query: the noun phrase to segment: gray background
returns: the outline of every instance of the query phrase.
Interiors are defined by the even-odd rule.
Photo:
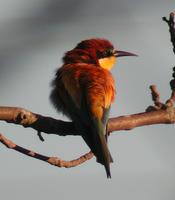
[[[102,37],[110,39],[117,48],[140,54],[138,58],[121,58],[113,70],[117,85],[117,97],[111,112],[111,116],[116,116],[140,112],[152,103],[149,90],[149,85],[156,84],[160,90],[163,102],[170,96],[169,82],[172,72],[172,68],[175,63],[171,45],[169,41],[168,27],[160,18],[169,14],[174,8],[175,4],[174,0],[90,0],[86,1],[77,0],[0,0],[0,105],[17,106],[23,107],[37,113],[63,119],[67,119],[57,113],[49,102],[50,84],[56,68],[61,66],[61,59],[64,52],[74,47],[76,43],[84,39],[94,37]],[[0,144],[0,198],[5,200],[16,199],[80,199],[118,199],[123,200],[127,199],[142,200],[175,200],[175,160],[174,156],[175,142],[174,125],[157,125],[148,127],[142,127],[130,131],[114,133],[109,140],[109,146],[115,162],[111,165],[112,177],[111,181],[106,179],[104,168],[96,163],[95,158],[80,166],[70,169],[60,169],[8,149]],[[85,153],[88,149],[80,137],[61,137],[52,135],[48,136],[43,134],[46,142],[39,141],[35,131],[18,126],[1,122],[1,132],[18,144],[47,155],[58,156],[64,159],[72,159]]]

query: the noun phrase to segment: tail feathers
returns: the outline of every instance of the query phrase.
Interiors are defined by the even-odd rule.
[[[104,134],[103,135],[99,134],[97,135],[98,139],[96,141],[95,151],[94,153],[97,158],[97,162],[102,163],[100,164],[104,165],[106,171],[107,177],[107,178],[111,178],[110,167],[110,163],[113,162],[112,156],[111,155],[107,146],[107,144]]]
[[[105,167],[107,178],[111,178],[110,166],[109,163],[107,167],[105,164]]]
[[[89,127],[85,129],[80,129],[85,133],[81,135],[89,147],[96,157],[98,163],[104,165],[106,171],[107,177],[107,178],[111,178],[110,167],[110,163],[114,161],[113,160],[108,148],[106,138],[104,132],[105,129],[104,128],[101,124],[98,123],[98,126]]]

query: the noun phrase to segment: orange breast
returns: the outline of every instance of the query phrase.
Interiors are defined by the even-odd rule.
[[[91,64],[70,64],[65,66],[64,67],[62,78],[62,80],[66,89],[71,96],[77,107],[81,108],[81,102],[83,101],[87,101],[87,104],[93,116],[100,118],[103,116],[103,109],[105,108],[109,108],[109,107],[114,99],[115,95],[115,85],[114,80],[111,74],[108,70],[98,67],[95,66]],[[82,97],[82,92],[87,95]],[[82,87],[84,91],[80,91],[82,90]],[[86,99],[81,99],[86,97]]]
[[[115,95],[115,85],[114,80],[110,72],[107,70],[101,68],[100,71],[95,71],[91,72],[93,77],[94,77],[92,84],[92,85],[88,90],[88,102],[90,102],[90,105],[91,111],[95,117],[100,118],[104,117],[103,116],[103,109],[105,108],[109,108],[114,99]]]

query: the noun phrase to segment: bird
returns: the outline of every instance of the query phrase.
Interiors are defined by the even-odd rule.
[[[63,65],[58,69],[52,82],[52,89],[50,97],[52,103],[59,112],[61,112],[73,121],[77,130],[96,157],[96,161],[105,167],[107,178],[111,178],[110,165],[113,161],[107,143],[107,139],[106,126],[108,121],[109,113],[111,105],[114,100],[116,93],[115,81],[110,71],[115,64],[118,57],[127,56],[136,56],[138,55],[128,52],[114,49],[113,45],[109,40],[102,38],[92,38],[90,39],[86,39],[80,42],[71,50],[66,52],[63,57]]]

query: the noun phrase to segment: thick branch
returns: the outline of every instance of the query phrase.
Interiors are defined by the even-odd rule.
[[[73,122],[66,122],[61,120],[57,120],[53,118],[49,117],[45,117],[31,112],[22,108],[6,107],[0,107],[0,120],[4,120],[8,122],[22,125],[25,127],[30,127],[40,132],[43,132],[49,134],[56,134],[61,136],[72,135],[81,135],[76,129]],[[107,127],[107,132],[110,132],[122,130],[128,130],[141,126],[151,125],[156,124],[160,124],[175,123],[175,109],[172,107],[168,107],[164,109],[163,109],[129,115],[116,117],[114,118],[110,118]],[[22,118],[24,117],[25,119]]]
[[[151,125],[158,124],[162,124],[175,123],[175,109],[172,107],[170,107],[165,110],[160,110],[148,112],[141,113],[130,115],[113,118],[110,119],[108,125],[108,130],[109,132],[123,130],[129,130],[137,127]]]

